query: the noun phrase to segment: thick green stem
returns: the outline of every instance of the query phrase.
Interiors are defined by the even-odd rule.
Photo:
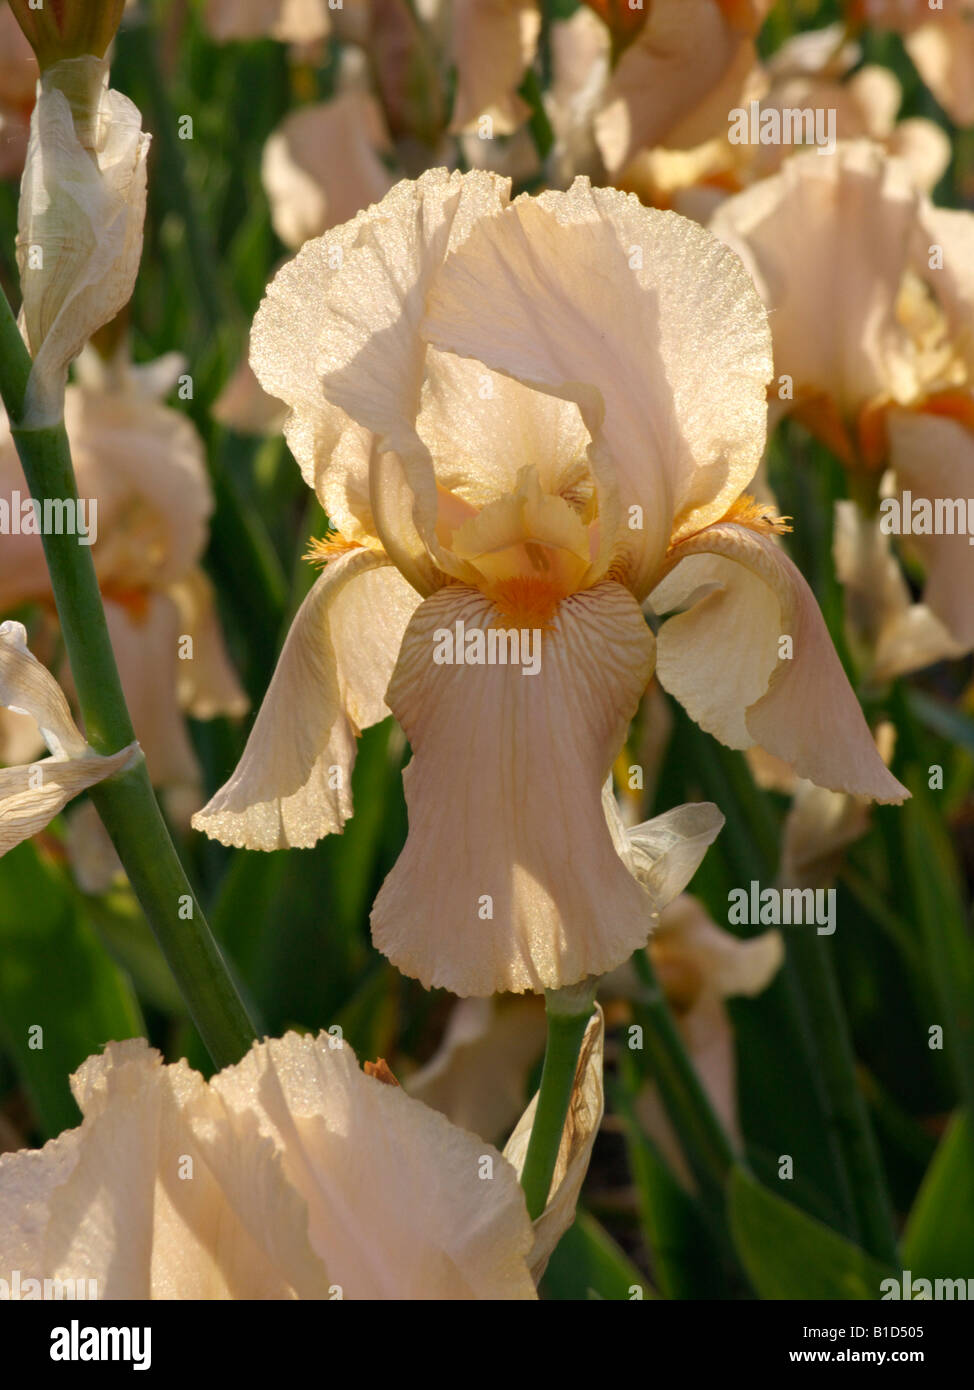
[[[864,1244],[871,1254],[894,1265],[898,1258],[887,1187],[863,1094],[856,1081],[854,1052],[827,943],[817,936],[798,930],[790,935],[789,949],[800,979],[804,1002],[813,1025],[831,1113],[829,1117],[837,1135],[850,1179]]]
[[[721,1193],[732,1166],[742,1161],[715,1112],[684,1046],[646,951],[638,951],[632,959],[644,989],[633,1005],[633,1017],[643,1032],[643,1070],[657,1083],[668,1114],[676,1129],[686,1156],[703,1189],[714,1195]]]
[[[549,992],[547,999],[548,1035],[537,1106],[521,1179],[530,1218],[535,1221],[543,1212],[546,1206],[569,1107],[582,1041],[592,1013],[591,993],[582,1012],[563,1012],[557,992]]]
[[[149,782],[143,758],[134,766],[97,786],[91,794],[202,1038],[218,1067],[238,1061],[256,1037],[254,1030],[182,868]],[[43,543],[60,622],[88,740],[102,755],[118,751],[135,739],[115,662],[90,549],[71,535],[44,534]],[[13,427],[13,435],[31,495],[42,503],[46,498],[77,499],[77,490],[64,423],[41,429],[17,428],[31,363],[4,295],[0,294],[0,391]]]

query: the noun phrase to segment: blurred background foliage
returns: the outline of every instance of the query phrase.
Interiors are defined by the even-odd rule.
[[[279,435],[265,440],[236,434],[213,420],[212,405],[246,351],[248,328],[267,282],[287,252],[274,233],[260,179],[261,148],[287,111],[334,90],[335,43],[315,68],[291,66],[286,46],[270,40],[219,45],[208,38],[195,3],[137,5],[115,43],[111,84],[132,98],[153,135],[145,247],[130,318],[134,358],[145,362],[175,348],[188,358],[193,400],[169,402],[188,412],[205,442],[216,505],[206,559],[234,662],[255,709],[268,685],[283,635],[314,574],[302,554],[327,523]],[[969,906],[974,860],[974,708],[970,658],[861,694],[871,721],[888,716],[898,729],[894,771],[915,793],[907,807],[876,807],[869,830],[848,852],[837,882],[839,931],[810,948],[829,953],[849,1024],[860,1086],[876,1133],[901,1239],[900,1262],[918,1277],[974,1277],[974,959]],[[749,1172],[737,1168],[724,1192],[687,1191],[633,1114],[644,1058],[627,1053],[624,1028],[608,1028],[607,1111],[577,1220],[550,1264],[543,1291],[552,1298],[627,1297],[634,1283],[665,1297],[874,1297],[885,1267],[868,1252],[843,1170],[843,1120],[824,1086],[823,1035],[805,996],[801,933],[789,931],[787,964],[763,994],[730,1002],[736,1044],[739,1110]],[[344,832],[311,849],[262,854],[227,849],[194,833],[178,836],[189,872],[263,1031],[340,1027],[361,1058],[385,1056],[393,1067],[428,1060],[441,1038],[452,1000],[401,976],[369,944],[369,906],[404,842],[406,823],[400,773],[409,749],[388,720],[363,736],[354,775],[355,816]],[[38,1143],[78,1121],[67,1075],[109,1039],[144,1034],[172,1060],[184,1054],[206,1074],[212,1069],[128,888],[97,897],[82,893],[71,873],[57,824],[0,861],[0,1139]],[[715,800],[727,821],[690,888],[724,926],[730,888],[775,879],[789,799],[757,787],[742,755],[719,746],[670,702],[674,728],[640,819],[693,799]],[[842,598],[830,555],[833,503],[847,491],[845,471],[801,426],[788,422],[770,442],[769,476],[782,512],[799,520],[786,545],[812,586],[843,658]],[[904,87],[903,115],[928,115],[950,133],[954,158],[934,201],[959,208],[974,202],[974,131],[957,131],[922,85],[897,35],[864,32],[863,57],[890,67]],[[208,792],[220,786],[236,765],[250,722],[222,719],[190,726]],[[760,34],[761,52],[772,53],[789,35],[839,19],[836,0],[777,3]],[[15,305],[16,181],[0,183],[0,278]],[[548,23],[575,10],[572,0],[547,4],[535,86],[546,79]],[[793,1156],[794,1180],[778,1181],[780,1155]],[[928,1047],[928,1028],[944,1026],[944,1050]],[[943,767],[943,790],[928,790],[928,768]],[[44,1049],[28,1046],[33,1025],[44,1027]],[[192,116],[192,139],[179,139],[179,118]],[[638,719],[630,736],[634,762],[643,732]]]

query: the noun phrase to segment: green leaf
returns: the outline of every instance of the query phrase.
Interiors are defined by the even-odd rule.
[[[715,1298],[721,1297],[722,1285],[719,1252],[694,1199],[681,1187],[652,1143],[641,1131],[628,1108],[623,1108],[622,1115],[629,1161],[635,1183],[645,1241],[651,1253],[653,1271],[662,1296],[672,1299]]]
[[[580,1208],[575,1221],[562,1238],[549,1263],[541,1288],[545,1298],[561,1300],[586,1300],[590,1299],[623,1300],[656,1298],[648,1280],[597,1220]],[[642,1293],[634,1295],[633,1290],[638,1288]]]
[[[745,1170],[736,1167],[729,1182],[728,1195],[731,1231],[738,1253],[759,1296],[764,1299],[875,1300],[881,1296],[881,1282],[888,1278],[899,1279],[899,1272],[879,1262],[851,1242],[755,1181]]]
[[[923,1181],[909,1216],[902,1244],[903,1266],[916,1276],[930,1278],[974,1278],[974,1126],[967,1110],[956,1113],[936,1152]]]
[[[914,767],[907,780],[914,797],[903,807],[902,828],[908,877],[942,1015],[929,1021],[943,1026],[946,1052],[954,1069],[958,1089],[968,1109],[974,1111],[974,952],[960,873],[949,835],[933,805],[923,771]]]
[[[33,1105],[40,1128],[47,1137],[77,1124],[80,1116],[69,1090],[68,1075],[108,1041],[144,1035],[145,1029],[131,984],[102,948],[92,928],[79,912],[72,887],[55,867],[40,855],[34,845],[26,842],[0,859],[0,1034]]]

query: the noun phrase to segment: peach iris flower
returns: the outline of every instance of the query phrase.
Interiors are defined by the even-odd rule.
[[[863,492],[872,492],[878,510],[883,472],[890,469],[895,491],[928,500],[974,497],[974,356],[969,328],[974,302],[974,215],[936,208],[915,188],[905,165],[866,141],[840,145],[834,155],[805,154],[788,160],[781,173],[723,203],[710,224],[713,230],[744,259],[771,313],[778,388],[772,397],[776,410],[793,414],[841,459]],[[970,596],[974,552],[966,534],[917,534],[909,539],[927,569],[924,603],[917,611],[890,590],[885,535],[853,537],[847,518],[839,518],[838,559],[844,578],[861,589],[866,568],[877,600],[872,627],[886,627],[874,661],[889,676],[974,647],[974,608]],[[806,250],[797,260],[787,249],[798,236]]]
[[[461,995],[557,988],[609,970],[647,940],[653,907],[616,854],[601,805],[601,789],[653,670],[702,726],[736,748],[758,742],[816,782],[889,801],[906,794],[880,761],[808,586],[774,539],[774,523],[742,493],[762,457],[771,358],[767,316],[739,260],[698,225],[578,179],[570,191],[508,201],[509,183],[491,174],[433,171],[398,187],[352,222],[307,245],[273,280],[253,326],[252,363],[264,387],[290,405],[287,440],[338,533],[323,550],[324,569],[296,617],[239,767],[193,823],[227,844],[265,849],[312,844],[352,814],[350,773],[358,731],[393,712],[414,753],[404,776],[410,835],[372,910],[374,942],[403,972]],[[522,630],[540,644],[540,669],[532,676],[521,665],[438,663],[433,648],[462,622],[467,651]],[[649,598],[659,613],[685,608],[654,635],[641,607]]]
[[[200,564],[213,505],[202,440],[187,417],[161,403],[185,365],[177,353],[137,367],[128,361],[124,347],[107,365],[90,346],[77,361],[77,381],[65,391],[65,421],[87,525],[94,519],[92,552],[125,696],[155,784],[182,790],[179,797],[199,804],[199,768],[184,723],[183,710],[198,719],[245,712],[248,703],[226,654],[212,587]],[[33,602],[53,611],[50,583],[39,533],[9,523],[0,552],[0,613]],[[15,522],[30,495],[6,418],[0,413],[0,506]]]
[[[94,1280],[98,1299],[535,1299],[531,1268],[546,1232],[532,1229],[514,1165],[486,1143],[381,1079],[360,1069],[349,1045],[325,1033],[316,1038],[291,1034],[255,1045],[243,1060],[206,1082],[183,1061],[167,1067],[143,1039],[109,1043],[104,1055],[90,1057],[71,1080],[84,1121],[40,1149],[0,1155],[0,1277],[27,1279]],[[550,1216],[562,1233],[574,1217],[574,1192],[567,1178],[553,1194]]]

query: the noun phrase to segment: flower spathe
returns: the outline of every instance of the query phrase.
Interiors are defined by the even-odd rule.
[[[108,88],[108,64],[100,58],[85,56],[59,61],[42,74],[32,118],[18,213],[17,255],[23,298],[20,327],[34,362],[19,423],[34,428],[50,426],[60,418],[67,367],[90,337],[120,311],[130,298],[141,255],[149,136],[141,132],[141,114],[128,98]]]
[[[739,747],[753,740],[796,759],[802,774],[893,801],[906,794],[879,761],[809,590],[742,495],[761,458],[771,360],[767,317],[739,260],[700,227],[579,179],[570,191],[508,201],[508,181],[478,171],[463,175],[438,170],[396,186],[379,204],[307,246],[274,279],[254,324],[251,361],[263,386],[290,406],[287,441],[339,534],[324,551],[325,567],[294,625],[240,767],[194,823],[227,843],[265,848],[311,843],[347,819],[354,734],[392,710],[414,750],[404,777],[411,833],[372,911],[374,941],[403,972],[462,995],[557,988],[607,971],[647,940],[652,908],[616,854],[601,807],[601,789],[654,667],[655,641],[640,606],[662,580],[711,548],[723,556],[721,576],[678,597],[705,610],[699,623],[667,633],[664,683],[695,704],[693,669],[706,626],[707,660],[720,665],[707,726]],[[461,621],[468,631],[536,630],[543,660],[535,678],[511,664],[436,664],[435,635]],[[795,660],[773,659],[781,632],[795,634]],[[762,600],[743,622],[746,599],[759,591]]]
[[[132,744],[109,756],[98,755],[88,744],[71,717],[66,698],[54,679],[28,649],[26,631],[21,623],[7,621],[0,624],[0,707],[32,718],[52,756],[28,765],[0,768],[0,854],[4,854],[45,827],[74,796],[128,766],[139,754],[138,744]]]
[[[167,1067],[143,1039],[109,1044],[104,1055],[89,1058],[71,1080],[84,1122],[40,1149],[0,1156],[0,1277],[94,1279],[100,1299],[533,1299],[536,1295],[528,1264],[535,1238],[514,1169],[495,1149],[403,1092],[360,1069],[349,1044],[327,1033],[314,1037],[291,1034],[255,1045],[242,1061],[206,1082],[183,1061]]]

